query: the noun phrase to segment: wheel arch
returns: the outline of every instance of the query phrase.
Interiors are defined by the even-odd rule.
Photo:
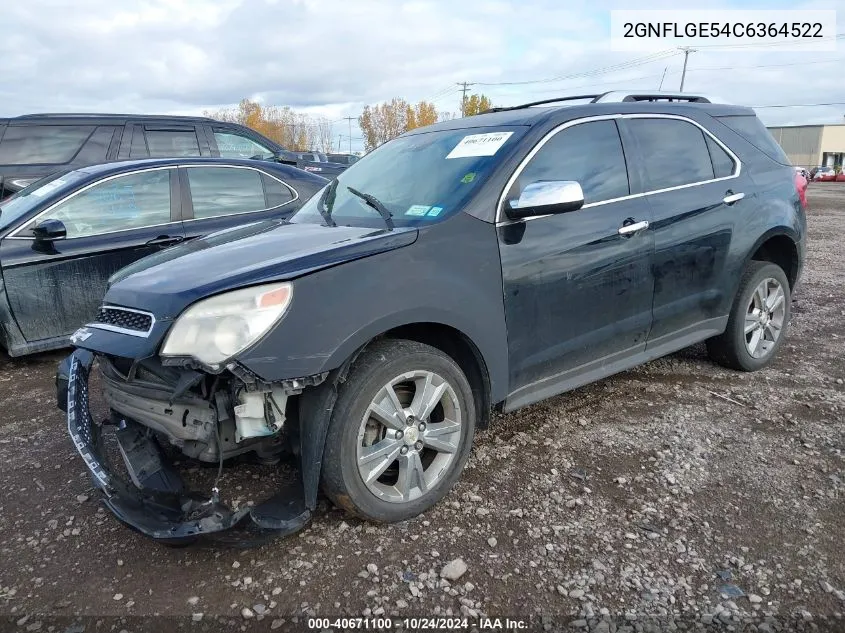
[[[743,266],[743,271],[750,261],[766,261],[776,264],[784,270],[790,285],[790,290],[794,290],[800,271],[801,263],[798,245],[799,238],[793,229],[783,226],[773,228],[760,236],[749,251]]]

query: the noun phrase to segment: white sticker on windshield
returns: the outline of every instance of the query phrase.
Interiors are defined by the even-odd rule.
[[[490,156],[494,155],[513,133],[511,132],[496,132],[490,133],[476,134],[465,136],[446,157],[448,159],[467,157]]]
[[[414,216],[425,216],[431,207],[424,205],[411,205],[405,213],[405,215]]]
[[[31,193],[31,195],[38,197],[42,197],[50,193],[65,184],[65,181],[60,178],[47,183]]]

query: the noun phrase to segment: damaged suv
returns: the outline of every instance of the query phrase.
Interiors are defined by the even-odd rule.
[[[771,362],[782,343],[805,253],[805,217],[788,161],[751,110],[688,95],[606,93],[506,109],[411,131],[368,154],[316,194],[289,220],[268,221],[221,232],[140,260],[114,280],[96,319],[72,335],[77,349],[61,366],[57,382],[71,437],[116,517],[150,537],[173,542],[238,526],[279,534],[295,532],[310,520],[320,487],[335,504],[365,519],[393,522],[413,517],[439,501],[457,480],[467,460],[476,429],[487,427],[492,411],[512,411],[704,340],[715,361],[737,370],[756,371]],[[205,491],[187,491],[168,454],[182,463],[204,462],[222,468],[223,462],[246,454],[270,464],[283,453],[294,456],[298,475],[257,505],[235,509],[216,484]],[[89,377],[107,404],[108,416],[95,422],[89,408]],[[103,449],[105,433],[114,433],[123,463],[119,475]]]

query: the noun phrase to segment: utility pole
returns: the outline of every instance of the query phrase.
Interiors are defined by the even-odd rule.
[[[356,118],[354,117],[346,117],[344,118],[348,121],[349,127],[349,154],[353,153],[352,152],[351,145],[352,138],[351,131],[351,127],[352,121]]]
[[[689,47],[680,47],[679,49],[683,51],[685,56],[684,61],[681,80],[680,85],[680,92],[683,92],[685,77],[687,66],[688,57],[691,52],[696,52],[696,50]]]
[[[659,86],[658,91],[662,90],[663,83],[668,69],[667,65],[664,69],[662,77]]]
[[[457,85],[462,86],[461,90],[462,94],[461,109],[461,116],[463,117],[465,116],[466,96],[469,86],[475,85],[473,83],[463,82],[458,82]]]

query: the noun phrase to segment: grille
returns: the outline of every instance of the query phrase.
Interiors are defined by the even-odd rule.
[[[105,324],[114,327],[137,332],[148,332],[152,326],[152,315],[110,307],[101,307],[95,319],[95,323]]]

